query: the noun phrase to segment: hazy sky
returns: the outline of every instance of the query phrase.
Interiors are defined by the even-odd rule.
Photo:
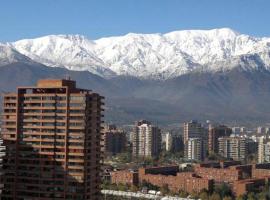
[[[0,41],[6,42],[26,38],[31,38],[51,34],[82,34],[91,39],[95,39],[106,36],[121,35],[131,32],[144,33],[154,33],[158,32],[163,33],[176,30],[191,29],[208,29],[224,27],[229,27],[239,32],[257,36],[270,36],[270,0],[4,0],[0,2]]]

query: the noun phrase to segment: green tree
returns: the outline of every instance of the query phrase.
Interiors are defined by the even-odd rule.
[[[137,192],[139,189],[137,186],[133,185],[131,185],[130,190],[133,192]]]
[[[254,192],[249,192],[251,193],[248,193],[247,199],[250,200],[256,200],[256,196],[255,196]]]
[[[127,185],[121,183],[117,185],[118,190],[123,191],[127,191],[128,189]]]
[[[200,193],[199,198],[202,200],[208,200],[209,197],[207,192],[205,191],[204,191]]]
[[[160,189],[161,193],[164,195],[168,194],[170,192],[167,184],[163,185]]]
[[[247,198],[247,196],[245,195],[241,195],[237,197],[236,200],[246,200]]]
[[[181,190],[179,192],[179,197],[184,198],[186,198],[188,195],[189,194],[185,191]]]
[[[232,196],[232,193],[230,187],[226,184],[224,183],[220,185],[216,187],[215,186],[214,192],[218,194],[220,194],[220,196],[222,199],[226,196]]]
[[[270,199],[269,196],[268,191],[263,191],[261,192],[256,195],[256,199],[261,200],[269,200]]]
[[[222,199],[225,200],[232,200],[232,197],[230,196],[226,196]]]
[[[194,191],[190,193],[191,198],[194,199],[198,199],[198,193]]]
[[[215,192],[210,196],[209,200],[221,200],[221,198],[219,194]]]

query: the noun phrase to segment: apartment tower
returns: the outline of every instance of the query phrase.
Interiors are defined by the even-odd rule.
[[[229,158],[238,161],[243,161],[246,159],[248,150],[247,149],[247,140],[246,138],[238,137],[222,137],[218,139],[219,141],[219,154],[224,157],[227,158]]]
[[[193,142],[193,140],[189,140],[192,139],[196,139],[194,142],[200,140],[201,142],[201,158],[205,158],[207,147],[208,141],[208,137],[207,130],[206,128],[202,126],[202,124],[197,122],[196,120],[192,120],[192,121],[185,123],[184,124],[183,142],[184,142],[185,157],[187,158],[189,157],[188,155],[189,141],[191,141]]]
[[[270,139],[267,137],[263,136],[258,139],[259,140],[258,145],[258,163],[265,163],[270,162]]]
[[[132,145],[133,143],[133,156],[138,157],[153,157],[158,156],[161,150],[161,134],[160,129],[156,126],[151,125],[151,123],[145,120],[140,120],[142,121],[136,122],[134,131]]]
[[[123,130],[119,129],[114,125],[106,125],[108,126],[105,126],[103,137],[102,135],[104,145],[103,146],[103,151],[106,156],[114,155],[124,152],[126,148],[126,134]]]
[[[76,87],[76,82],[71,80],[40,80],[35,87],[18,87],[16,93],[5,94],[3,101],[3,116],[2,133],[4,144],[6,147],[6,154],[3,160],[4,174],[4,187],[2,195],[2,199],[22,200],[26,199],[51,200],[49,199],[82,200],[90,199],[93,200],[100,199],[100,173],[101,147],[100,143],[101,131],[103,97],[96,93],[91,92],[90,90],[80,89]]]
[[[204,159],[205,155],[204,151],[203,150],[203,142],[201,138],[190,138],[187,142],[187,155],[187,159],[191,160],[195,160],[202,161]]]
[[[211,125],[209,126],[208,139],[208,149],[209,153],[214,153],[218,154],[218,149],[219,151],[218,144],[218,138],[223,137],[230,136],[232,134],[232,130],[226,126],[222,125],[219,125],[215,126]]]

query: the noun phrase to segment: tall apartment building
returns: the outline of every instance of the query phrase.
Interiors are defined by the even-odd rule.
[[[207,130],[206,128],[202,126],[202,124],[194,120],[191,121],[187,123],[184,123],[184,128],[183,139],[185,151],[185,157],[188,158],[188,142],[189,140],[194,138],[199,139],[201,139],[202,143],[201,153],[203,159],[205,157],[208,144],[208,135]]]
[[[47,199],[84,200],[89,199],[93,200],[100,199],[100,170],[101,152],[100,139],[101,135],[102,101],[103,97],[88,90],[76,88],[76,81],[66,80],[39,80],[37,86],[29,87],[21,87],[17,88],[17,92],[4,95],[3,106],[3,115],[2,134],[6,150],[6,154],[3,161],[4,171],[4,187],[2,195],[2,199],[14,199],[18,200],[29,199]]]
[[[124,152],[124,151],[126,147],[126,134],[123,130],[117,129],[118,128],[114,125],[106,125],[104,131],[102,138],[103,138],[103,150],[106,156],[107,155],[114,155],[118,153]]]
[[[136,122],[134,130],[132,145],[133,143],[133,156],[138,157],[153,157],[158,156],[161,150],[161,133],[160,129],[156,126],[151,125],[151,123],[145,120],[140,120],[142,121]]]
[[[182,136],[180,135],[176,135],[169,132],[167,134],[166,132],[165,139],[165,147],[166,151],[173,152],[175,153],[176,152],[182,151],[184,149],[183,140]]]
[[[247,153],[247,145],[246,138],[238,137],[222,137],[218,139],[219,141],[219,154],[224,157],[227,158],[229,158],[238,161],[242,161],[246,159]]]
[[[203,140],[200,138],[190,138],[187,142],[187,148],[186,146],[187,151],[187,155],[186,157],[190,160],[197,160],[202,161],[204,159],[205,155],[205,151],[203,149]]]
[[[170,151],[168,152],[172,151],[173,145],[173,137],[172,133],[168,132],[167,134],[166,132],[165,139],[165,147],[166,151]]]
[[[207,141],[207,130],[201,125],[203,124],[196,122],[198,121],[193,120],[192,121],[185,123],[184,124],[184,128],[183,141],[185,145],[188,140],[188,139],[195,138],[202,138],[202,139]]]
[[[259,141],[258,148],[258,162],[261,163],[270,162],[270,139],[267,137],[262,136],[261,138],[260,136],[258,143]]]
[[[219,125],[215,126],[211,125],[209,126],[208,137],[208,149],[209,153],[218,153],[219,149],[218,138],[223,137],[230,136],[232,132],[232,130],[226,126],[222,125]]]
[[[3,189],[4,184],[3,183],[3,179],[4,175],[3,170],[3,158],[5,154],[5,146],[3,145],[3,141],[4,140],[0,139],[0,196],[1,198],[1,194]]]

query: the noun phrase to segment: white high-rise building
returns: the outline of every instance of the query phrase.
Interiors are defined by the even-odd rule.
[[[190,140],[189,138],[187,142],[186,146],[187,144],[186,150],[187,148],[187,158],[190,160],[203,160],[204,158],[204,153],[203,142],[201,138],[190,138]]]
[[[173,138],[172,133],[168,132],[167,134],[166,132],[165,139],[165,145],[166,151],[171,151],[173,146]]]
[[[259,138],[258,151],[258,162],[261,163],[270,162],[270,139],[263,136]]]
[[[3,158],[5,154],[5,146],[3,146],[3,141],[4,140],[0,139],[0,195],[1,195],[3,187],[4,186],[3,183],[2,179],[3,175],[3,168],[2,170],[3,164]]]
[[[133,138],[133,154],[134,156],[145,157],[154,157],[159,155],[161,148],[161,132],[159,128],[155,126],[151,125],[151,123],[144,120],[137,122],[134,133]]]
[[[230,158],[238,161],[245,160],[247,155],[247,142],[246,138],[240,137],[222,137],[218,139],[219,143],[219,154],[224,157],[226,158]]]

